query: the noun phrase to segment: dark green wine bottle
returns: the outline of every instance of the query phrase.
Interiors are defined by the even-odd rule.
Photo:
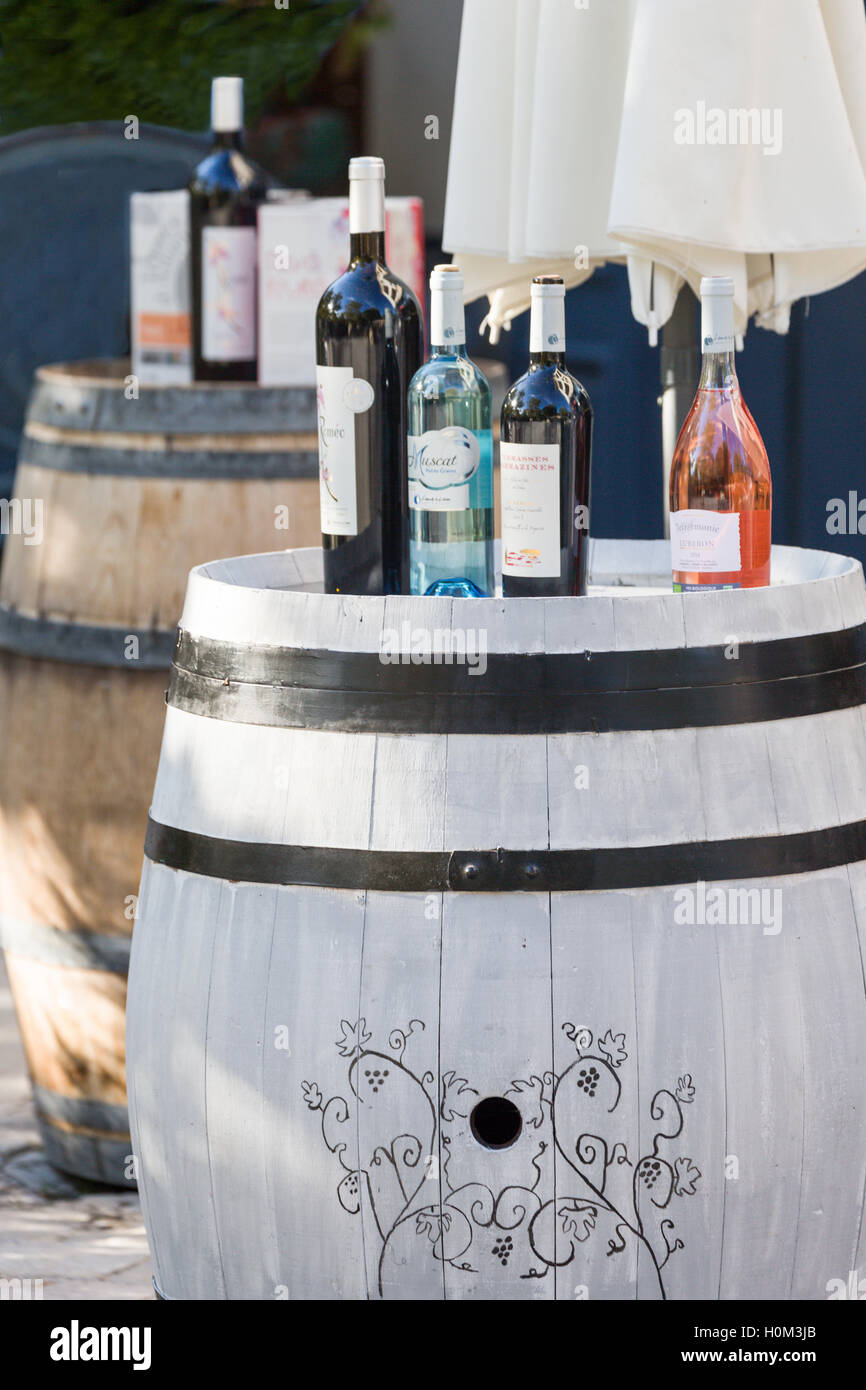
[[[190,184],[191,286],[193,369],[195,380],[255,381],[257,376],[257,208],[266,198],[271,179],[243,153],[243,79],[239,77],[216,77],[212,84],[212,149],[195,169]]]
[[[413,292],[385,264],[384,163],[379,158],[361,158],[350,161],[350,260],[346,271],[325,291],[319,303],[316,320],[317,384],[321,517],[325,592],[356,594],[409,593],[408,540],[407,387],[422,361],[423,329],[421,309]]]
[[[564,284],[559,276],[538,276],[532,282],[531,297],[530,358],[528,370],[508,391],[501,413],[500,460],[502,524],[503,596],[508,597],[550,597],[585,594],[587,583],[591,465],[592,409],[587,390],[569,373],[565,365]]]

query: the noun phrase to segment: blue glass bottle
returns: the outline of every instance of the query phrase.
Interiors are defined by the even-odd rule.
[[[410,592],[415,595],[494,596],[493,492],[493,454],[490,388],[483,374],[466,356],[462,274],[457,266],[436,266],[431,276],[431,357],[413,376],[408,393],[409,438],[408,443],[410,543]]]

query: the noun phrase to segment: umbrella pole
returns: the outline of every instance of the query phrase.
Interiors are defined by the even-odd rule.
[[[669,537],[669,495],[671,464],[676,443],[682,424],[694,398],[700,371],[701,355],[697,340],[697,298],[687,283],[680,290],[672,315],[663,328],[660,362],[662,392],[659,398],[662,420],[664,537]]]

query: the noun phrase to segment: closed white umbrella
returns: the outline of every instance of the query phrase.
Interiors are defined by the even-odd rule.
[[[754,313],[762,326],[786,332],[792,302],[848,281],[866,267],[866,27],[862,0],[594,0],[465,0],[455,98],[443,243],[461,261],[469,299],[489,295],[492,336],[529,304],[529,282],[534,273],[560,273],[568,285],[580,284],[603,261],[627,259],[634,316],[654,334],[670,315],[683,282],[696,290],[703,274],[732,275],[738,332]]]

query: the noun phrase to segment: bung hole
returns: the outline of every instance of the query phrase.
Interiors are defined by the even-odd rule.
[[[522,1126],[522,1117],[516,1105],[505,1097],[492,1096],[481,1100],[475,1106],[470,1115],[470,1124],[472,1132],[477,1141],[488,1148],[501,1149],[511,1146],[518,1139]]]

